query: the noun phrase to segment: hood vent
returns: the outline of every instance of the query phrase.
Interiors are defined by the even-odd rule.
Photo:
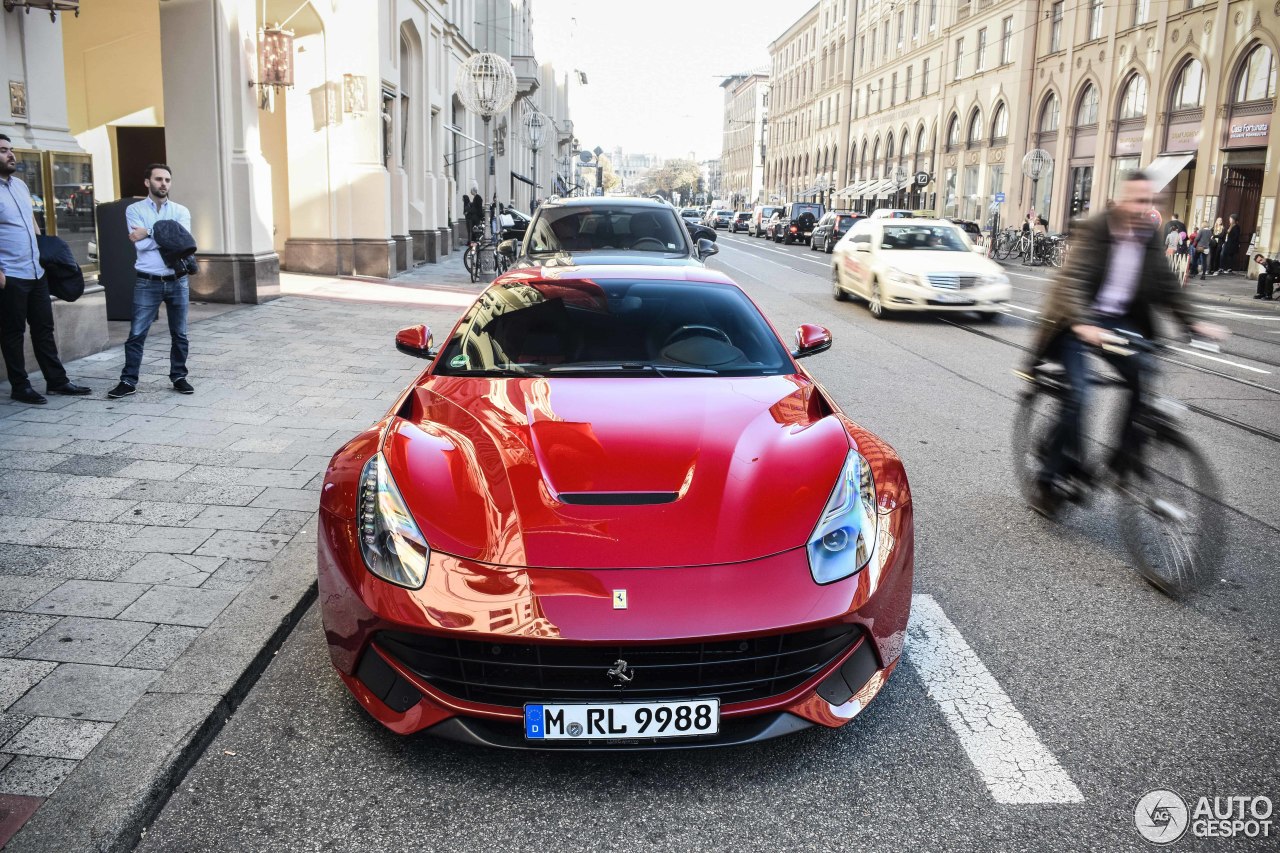
[[[664,504],[674,502],[678,497],[678,492],[670,491],[660,491],[658,492],[586,492],[560,493],[557,498],[564,503],[574,505],[609,506],[628,506]]]

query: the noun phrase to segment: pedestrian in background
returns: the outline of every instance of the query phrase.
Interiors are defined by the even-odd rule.
[[[156,222],[166,219],[175,221],[190,232],[191,218],[187,208],[169,199],[172,177],[171,169],[166,164],[156,163],[148,165],[144,182],[148,194],[146,198],[129,206],[125,212],[129,239],[133,242],[137,253],[132,322],[125,346],[126,359],[119,383],[106,396],[117,399],[136,393],[146,337],[162,302],[165,306],[171,340],[169,377],[174,390],[183,394],[193,394],[194,389],[187,379],[189,283],[185,268],[175,270],[166,263],[152,234]]]
[[[1273,300],[1276,284],[1280,279],[1280,261],[1267,259],[1263,254],[1257,253],[1253,259],[1259,269],[1255,299]]]
[[[1222,217],[1217,217],[1213,225],[1212,232],[1209,271],[1215,275],[1220,274],[1221,266],[1221,258],[1224,250],[1225,232]]]
[[[1219,274],[1234,274],[1234,266],[1240,245],[1240,230],[1237,213],[1230,214],[1220,261]]]
[[[54,323],[47,280],[39,259],[37,236],[38,231],[30,192],[24,182],[16,177],[17,161],[11,139],[0,133],[0,346],[14,400],[33,405],[47,404],[47,399],[35,390],[25,369],[24,340],[26,329],[30,326],[33,351],[45,381],[47,394],[84,395],[91,393],[91,389],[71,382],[59,358],[54,333]]]
[[[1212,230],[1207,219],[1202,222],[1192,243],[1192,250],[1193,256],[1190,273],[1193,277],[1198,269],[1202,282],[1205,278],[1209,263],[1212,240]]]
[[[473,184],[469,195],[464,197],[463,211],[467,226],[467,240],[472,239],[475,228],[483,222],[484,216],[484,205],[478,187]]]

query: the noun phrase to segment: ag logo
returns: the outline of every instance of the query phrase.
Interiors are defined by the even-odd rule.
[[[1154,790],[1144,795],[1138,802],[1135,808],[1134,819],[1137,830],[1145,840],[1160,845],[1170,844],[1181,838],[1186,831],[1188,824],[1188,810],[1186,804],[1178,794],[1167,790]]]

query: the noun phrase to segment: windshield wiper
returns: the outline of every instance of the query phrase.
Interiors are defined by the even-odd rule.
[[[709,368],[679,365],[658,365],[648,362],[619,362],[621,363],[566,365],[551,367],[549,372],[555,374],[582,373],[599,373],[654,372],[661,376],[672,374],[701,375],[713,376],[718,375],[718,371]]]

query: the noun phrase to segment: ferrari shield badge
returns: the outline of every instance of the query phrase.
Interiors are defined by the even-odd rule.
[[[613,592],[613,609],[627,609],[628,605],[627,600],[627,589],[615,589]]]

